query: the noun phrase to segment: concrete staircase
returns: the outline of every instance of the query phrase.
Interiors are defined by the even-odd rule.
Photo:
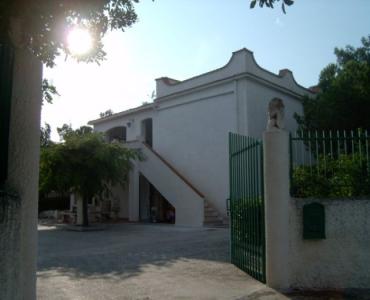
[[[205,227],[228,227],[228,223],[226,219],[226,223],[216,209],[209,201],[205,200],[204,201],[204,221],[203,223]]]
[[[228,227],[228,219],[223,218],[211,202],[206,200],[203,194],[199,191],[167,161],[158,153],[144,142],[134,141],[127,146],[136,149],[140,149],[145,159],[136,163],[140,173],[144,175],[149,182],[176,208],[176,225],[195,226],[216,227]]]
[[[139,171],[167,200],[176,209],[176,216],[175,225],[198,227],[203,225],[204,215],[204,196],[181,174],[167,161],[158,153],[148,145],[144,143],[139,142],[133,145],[133,148],[140,149],[143,156],[144,160],[136,162]]]

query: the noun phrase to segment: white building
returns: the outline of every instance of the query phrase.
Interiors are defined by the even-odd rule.
[[[232,132],[259,138],[266,127],[268,101],[275,97],[283,99],[285,106],[285,125],[288,130],[295,130],[297,125],[293,117],[295,112],[302,113],[301,97],[311,92],[296,83],[291,72],[283,69],[276,75],[258,66],[253,57],[253,53],[245,48],[233,53],[231,59],[224,67],[183,81],[179,81],[165,77],[156,80],[156,99],[151,103],[90,122],[96,131],[105,132],[110,140],[116,139],[123,140],[133,147],[140,148],[146,158],[144,161],[134,163],[128,186],[123,190],[117,187],[115,192],[120,204],[119,217],[134,221],[159,221],[171,218],[171,204],[175,209],[176,225],[201,226],[208,223],[221,223],[227,220],[226,200],[229,196],[228,133]]]

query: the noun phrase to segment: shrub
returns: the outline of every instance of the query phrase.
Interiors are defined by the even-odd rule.
[[[348,198],[370,196],[369,160],[357,154],[355,155],[341,155],[335,159],[329,156],[320,156],[315,164],[310,166],[303,165],[295,167],[292,172],[291,194],[296,197],[301,197],[334,198],[343,197]]]

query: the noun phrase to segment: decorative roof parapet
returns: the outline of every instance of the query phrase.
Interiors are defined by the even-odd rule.
[[[269,71],[264,69],[257,64],[254,57],[253,52],[245,48],[234,52],[233,53],[228,63],[223,67],[191,78],[183,81],[180,81],[166,77],[163,77],[156,79],[156,89],[157,101],[160,101],[162,97],[164,97],[212,83],[223,80],[232,79],[239,76],[246,76],[267,82],[271,84],[276,85],[289,90],[299,95],[310,94],[310,91],[296,82],[291,71],[287,69],[283,69],[279,71],[279,74],[275,74]]]

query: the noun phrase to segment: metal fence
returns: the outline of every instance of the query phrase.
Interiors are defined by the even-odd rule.
[[[291,195],[297,197],[318,197],[322,198],[345,197],[361,197],[370,195],[370,165],[369,142],[370,138],[367,130],[360,130],[344,131],[333,130],[323,131],[300,131],[290,136],[291,183]]]
[[[263,174],[263,162],[262,141],[253,138],[231,133],[229,134],[230,175],[230,219],[231,241],[231,262],[255,278],[263,282],[266,280],[265,269],[265,228]]]

